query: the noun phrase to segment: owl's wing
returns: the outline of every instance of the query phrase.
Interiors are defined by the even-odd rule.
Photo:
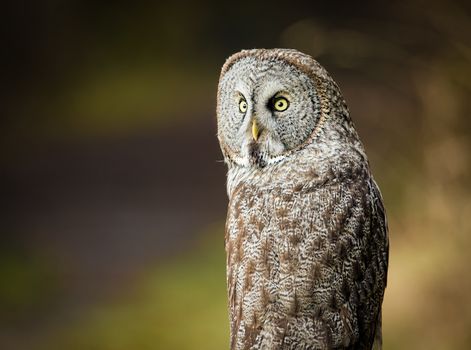
[[[381,349],[381,307],[387,280],[388,258],[389,247],[387,221],[381,193],[375,181],[370,177],[353,185],[344,186],[340,193],[344,192],[344,198],[350,198],[349,205],[341,204],[335,207],[335,216],[343,218],[343,225],[329,228],[331,229],[339,229],[336,245],[337,258],[336,272],[343,281],[340,285],[340,290],[332,290],[338,297],[337,305],[339,309],[340,323],[338,329],[342,329],[343,334],[339,334],[346,349],[372,349],[374,344],[376,349]],[[344,243],[348,249],[343,259],[342,257],[342,241],[345,237]],[[341,306],[342,296],[344,304]],[[352,347],[352,341],[356,344]],[[332,316],[336,316],[334,311]]]
[[[384,273],[382,276],[382,284],[384,289],[387,284],[387,272],[389,261],[389,242],[387,218],[380,190],[374,179],[371,179],[370,195],[372,199],[372,203],[373,213],[372,218],[374,225],[379,232],[379,236],[382,240],[383,246],[380,257],[380,263],[383,268]],[[380,309],[377,319],[374,336],[373,350],[382,350],[382,313]]]
[[[381,307],[387,279],[388,257],[388,236],[387,223],[382,198],[378,187],[371,177],[330,184],[313,191],[311,200],[305,202],[304,208],[317,212],[308,232],[314,242],[313,258],[310,262],[313,267],[311,276],[313,284],[310,302],[317,311],[317,319],[325,325],[329,338],[327,344],[336,349],[372,349],[374,342],[381,344]]]
[[[372,223],[377,233],[378,238],[383,248],[381,257],[380,255],[381,262],[385,270],[384,277],[384,288],[387,284],[387,271],[389,260],[389,246],[388,227],[387,218],[385,210],[382,196],[379,188],[374,179],[371,179],[370,186],[370,196],[372,199],[372,209],[373,207]]]

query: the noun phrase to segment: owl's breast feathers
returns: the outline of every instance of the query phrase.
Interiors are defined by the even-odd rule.
[[[227,276],[231,324],[231,349],[371,349],[376,336],[380,335],[381,307],[386,281],[388,253],[387,227],[381,197],[366,165],[352,166],[337,169],[333,167],[322,170],[299,166],[295,173],[285,172],[283,182],[262,182],[259,174],[253,177],[247,176],[235,184],[231,193],[226,228]]]

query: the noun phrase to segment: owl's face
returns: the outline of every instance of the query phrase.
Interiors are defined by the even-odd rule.
[[[248,167],[262,167],[283,159],[287,153],[303,147],[313,133],[319,121],[320,109],[320,104],[314,81],[302,70],[284,60],[273,57],[261,57],[249,55],[235,61],[222,75],[219,83],[218,104],[217,112],[218,116],[218,135],[225,157],[238,165]]]

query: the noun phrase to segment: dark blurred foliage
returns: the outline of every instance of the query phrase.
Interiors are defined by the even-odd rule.
[[[468,349],[471,345],[471,283],[467,269],[471,244],[470,160],[471,138],[471,10],[467,1],[367,1],[219,2],[95,1],[52,0],[39,2],[7,1],[1,5],[2,73],[0,88],[0,175],[2,182],[0,240],[0,349],[227,349],[228,326],[225,301],[223,229],[226,202],[224,168],[215,135],[215,97],[219,71],[226,57],[240,49],[258,47],[292,47],[313,55],[331,72],[344,94],[371,161],[375,176],[381,187],[389,216],[391,243],[390,274],[384,309],[385,349]]]

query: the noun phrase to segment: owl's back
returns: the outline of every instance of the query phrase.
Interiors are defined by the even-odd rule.
[[[334,164],[319,166],[300,157],[275,166],[272,170],[263,172],[236,168],[229,172],[229,184],[230,200],[226,228],[227,276],[231,321],[231,349],[371,349],[376,336],[380,336],[381,308],[387,273],[387,231],[381,197],[371,176],[366,162],[348,158],[340,159]]]

